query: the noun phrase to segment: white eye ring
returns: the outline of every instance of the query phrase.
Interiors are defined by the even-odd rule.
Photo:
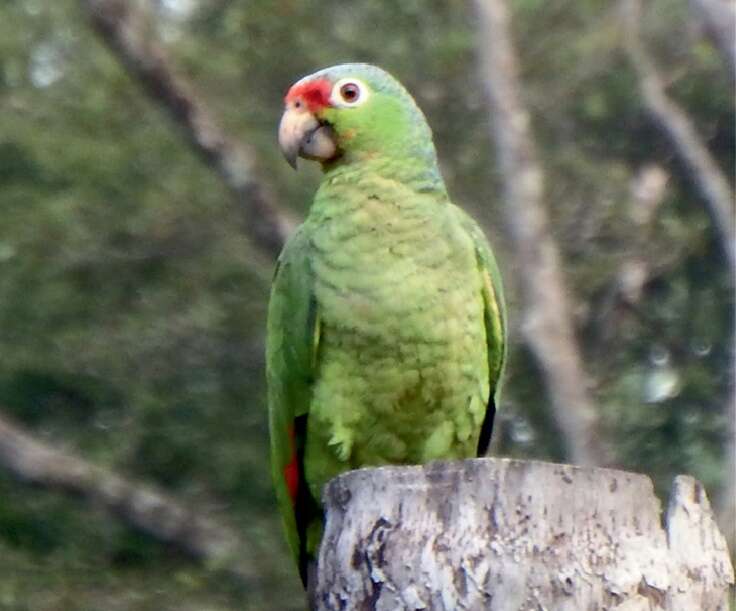
[[[365,103],[369,97],[369,89],[363,81],[355,78],[344,78],[339,80],[334,85],[330,97],[330,103],[334,106],[344,108],[350,108],[359,106]],[[357,94],[352,101],[346,93],[356,92]]]

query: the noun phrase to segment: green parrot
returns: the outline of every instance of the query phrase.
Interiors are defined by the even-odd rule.
[[[288,540],[306,586],[308,566],[316,556],[323,525],[321,490],[328,480],[349,469],[388,464],[419,464],[438,459],[460,459],[484,454],[489,445],[506,352],[506,317],[500,276],[491,248],[475,221],[451,203],[439,170],[430,127],[408,91],[388,73],[372,65],[356,63],[327,68],[299,80],[287,92],[278,141],[287,160],[296,168],[297,157],[320,161],[324,173],[307,218],[287,242],[276,266],[268,313],[267,338],[267,377],[273,477]]]

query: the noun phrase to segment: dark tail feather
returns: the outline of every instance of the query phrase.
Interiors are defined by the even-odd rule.
[[[481,457],[485,456],[489,446],[492,435],[495,415],[496,411],[495,400],[492,394],[491,395],[488,402],[487,409],[480,433],[477,450],[477,456]]]
[[[303,584],[306,590],[311,578],[309,566],[315,561],[307,551],[307,532],[310,524],[314,521],[323,519],[322,509],[312,496],[304,475],[304,455],[307,433],[307,415],[305,414],[294,419],[295,435],[297,442],[297,459],[300,473],[295,504],[295,514],[299,543],[299,573]]]

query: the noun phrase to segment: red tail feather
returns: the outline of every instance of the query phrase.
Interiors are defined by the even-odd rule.
[[[299,481],[299,468],[295,440],[295,433],[293,426],[289,428],[289,434],[291,450],[291,461],[284,467],[283,472],[284,477],[291,500],[293,505],[296,505]]]

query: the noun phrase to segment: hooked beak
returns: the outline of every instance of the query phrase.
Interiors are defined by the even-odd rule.
[[[298,156],[308,159],[325,161],[334,157],[337,151],[334,131],[328,124],[322,123],[308,110],[289,104],[280,121],[278,138],[280,147],[287,161],[296,170]]]

